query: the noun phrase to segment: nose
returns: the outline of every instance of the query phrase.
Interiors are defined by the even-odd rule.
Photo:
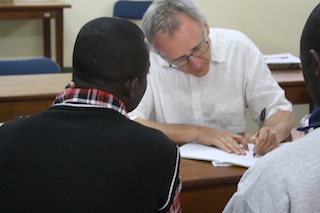
[[[200,57],[197,57],[192,55],[192,56],[189,57],[189,61],[190,65],[193,69],[200,69],[201,67],[202,66]]]

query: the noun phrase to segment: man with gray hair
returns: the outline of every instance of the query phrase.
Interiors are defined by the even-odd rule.
[[[253,151],[262,155],[277,147],[279,143],[288,137],[293,124],[292,105],[285,97],[284,92],[273,78],[259,49],[243,34],[234,30],[210,28],[202,11],[192,0],[156,0],[147,10],[141,22],[141,26],[152,48],[150,55],[151,66],[149,72],[147,90],[138,107],[130,114],[131,118],[143,124],[160,130],[177,143],[185,143],[193,141],[197,141],[202,144],[215,146],[229,153],[244,154],[247,147],[247,140],[244,136],[246,129],[246,108],[248,107],[254,120],[258,123],[261,110],[266,108],[266,119],[264,127],[250,138],[250,142],[256,144]]]

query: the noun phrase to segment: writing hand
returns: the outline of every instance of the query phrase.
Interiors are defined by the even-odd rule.
[[[278,147],[278,144],[275,131],[268,127],[262,127],[259,131],[259,136],[258,133],[257,133],[250,137],[249,142],[254,144],[255,145],[253,151],[255,153],[260,154],[258,155],[263,155],[274,149]]]

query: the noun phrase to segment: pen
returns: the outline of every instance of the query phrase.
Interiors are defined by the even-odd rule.
[[[259,137],[259,133],[261,128],[263,127],[265,120],[266,112],[266,108],[263,108],[262,112],[261,110],[260,118],[259,129],[258,130],[257,137]]]
[[[263,108],[262,112],[261,110],[260,118],[259,129],[258,130],[257,137],[259,137],[259,134],[260,130],[263,126],[265,121],[266,113],[266,108]],[[255,157],[256,153],[255,154],[254,152],[253,157]]]

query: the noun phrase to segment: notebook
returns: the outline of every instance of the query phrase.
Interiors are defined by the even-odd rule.
[[[217,166],[222,165],[229,165],[227,164],[234,165],[244,167],[249,167],[255,164],[258,160],[260,156],[254,156],[253,149],[254,145],[252,144],[248,144],[249,146],[249,151],[246,152],[246,155],[241,155],[231,154],[214,147],[210,146],[207,146],[193,142],[194,143],[189,143],[181,146],[180,148],[180,152],[181,158],[193,159],[200,160],[209,161],[213,161]]]

